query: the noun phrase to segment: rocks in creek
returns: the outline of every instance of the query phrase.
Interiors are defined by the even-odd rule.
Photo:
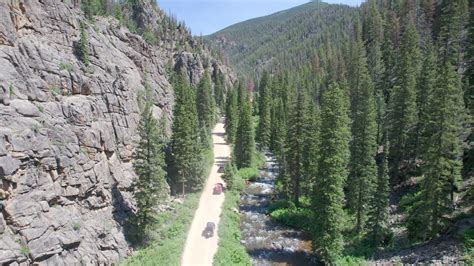
[[[129,215],[136,210],[131,187],[136,177],[133,169],[132,156],[137,137],[136,132],[140,114],[139,101],[147,86],[152,89],[153,112],[157,118],[166,117],[170,126],[174,94],[164,66],[169,62],[188,74],[190,81],[196,84],[203,75],[205,66],[218,69],[225,74],[226,82],[234,83],[235,77],[227,67],[212,59],[205,49],[199,54],[183,51],[177,52],[175,41],[171,39],[163,40],[159,46],[151,47],[139,36],[131,33],[112,18],[96,17],[92,23],[85,20],[79,7],[75,5],[80,1],[58,1],[54,0],[32,1],[5,0],[0,2],[0,130],[0,264],[89,265],[116,264],[132,251],[125,239],[123,225]],[[86,67],[74,54],[74,43],[79,40],[81,21],[85,24],[89,42],[90,65]],[[143,9],[142,20],[155,23],[158,14],[151,7]],[[167,206],[160,206],[159,210],[166,210]]]

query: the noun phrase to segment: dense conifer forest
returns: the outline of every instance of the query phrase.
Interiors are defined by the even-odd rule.
[[[316,256],[328,264],[339,264],[341,256],[362,256],[369,258],[379,250],[397,249],[402,241],[409,240],[409,246],[452,234],[459,220],[471,216],[474,201],[472,127],[474,76],[474,3],[466,0],[368,0],[358,8],[321,3],[317,1],[269,16],[237,24],[206,38],[215,49],[228,54],[230,63],[255,82],[256,86],[246,86],[252,97],[257,146],[260,151],[271,151],[278,161],[279,171],[277,184],[279,199],[274,204],[279,211],[275,218],[311,233]],[[252,147],[250,141],[242,142],[254,134],[248,118],[248,99],[240,95],[246,82],[227,94],[226,119],[229,140],[234,143],[237,167],[248,167],[250,158],[242,152],[243,146]],[[472,262],[472,249],[466,251],[466,260]],[[307,227],[306,219],[312,220]]]

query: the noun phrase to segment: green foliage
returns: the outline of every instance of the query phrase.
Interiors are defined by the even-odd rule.
[[[380,155],[381,159],[378,169],[375,194],[370,198],[370,204],[368,226],[369,231],[368,233],[368,237],[372,246],[379,246],[385,238],[385,237],[389,232],[389,200],[390,192],[388,170],[388,162],[387,158],[388,148],[388,143],[385,143],[384,148],[384,154]]]
[[[88,66],[90,62],[89,59],[89,43],[86,31],[85,30],[84,23],[81,23],[80,26],[80,38],[78,44],[78,56],[81,61],[87,66]]]
[[[326,263],[333,263],[336,258],[340,256],[343,248],[342,229],[342,222],[340,218],[343,214],[343,208],[344,195],[343,188],[347,175],[347,167],[349,160],[349,143],[350,137],[348,111],[346,96],[347,94],[336,84],[332,84],[329,89],[323,96],[321,106],[321,154],[313,198],[314,210],[316,214],[315,224],[313,232],[315,248],[322,261]]]
[[[215,117],[216,113],[215,108],[215,103],[214,99],[212,95],[212,87],[210,77],[208,71],[206,71],[202,79],[198,85],[197,90],[197,96],[196,100],[198,117],[199,121],[199,127],[206,129],[209,136],[209,134],[215,122]]]
[[[251,265],[249,256],[246,251],[245,247],[240,244],[240,217],[239,213],[234,211],[239,207],[240,195],[238,190],[234,189],[227,192],[226,193],[218,231],[219,239],[219,247],[214,259],[213,264],[226,266],[229,265]]]
[[[337,49],[342,46],[345,35],[351,24],[351,17],[357,13],[357,9],[344,5],[331,5],[321,2],[311,2],[294,8],[268,16],[239,23],[206,37],[209,41],[215,41],[216,49],[226,51],[229,56],[231,64],[242,73],[249,74],[255,74],[255,69],[278,70],[297,68],[307,63],[308,58],[313,58],[317,55],[322,58],[329,50],[317,49],[324,46],[326,40],[330,38],[331,46]],[[327,69],[332,68],[331,63],[321,59],[322,67]],[[217,42],[225,38],[227,42]]]
[[[463,236],[463,241],[465,250],[464,255],[464,262],[468,265],[473,265],[474,263],[474,228],[473,228],[466,230]]]
[[[214,99],[217,107],[221,109],[219,110],[223,110],[225,101],[224,95],[225,95],[226,88],[225,83],[225,77],[223,73],[219,72],[218,73],[216,79],[215,77],[214,95]]]
[[[413,159],[415,149],[413,141],[416,135],[416,125],[417,121],[416,106],[416,82],[418,78],[420,65],[419,37],[416,29],[412,22],[406,25],[401,46],[401,53],[397,70],[398,79],[393,90],[393,94],[391,97],[389,115],[390,130],[388,132],[389,141],[392,147],[389,154],[391,166],[391,171],[394,177],[398,175],[402,161]]]
[[[234,149],[234,156],[237,168],[239,169],[253,166],[255,151],[254,126],[252,121],[250,100],[246,97],[247,98],[242,100],[242,104],[240,109],[239,122],[236,137]]]
[[[158,122],[153,116],[152,105],[148,98],[141,116],[138,127],[138,134],[140,138],[134,154],[133,166],[138,178],[134,186],[134,194],[137,204],[138,211],[136,212],[134,222],[139,234],[138,236],[139,240],[143,239],[150,225],[154,223],[154,218],[152,214],[153,209],[157,204],[168,196],[168,185],[166,182],[166,178],[164,154],[164,141],[165,129],[160,127]]]
[[[238,170],[237,175],[241,177],[244,180],[255,181],[258,176],[259,176],[259,173],[258,169],[251,167],[247,167],[249,168],[243,168]]]
[[[149,44],[152,45],[156,45],[158,44],[158,40],[157,36],[156,36],[154,31],[150,28],[146,28],[142,36],[145,41]]]
[[[422,222],[424,226],[409,227],[410,235],[418,239],[432,238],[445,228],[447,222],[445,218],[452,210],[455,189],[461,178],[460,174],[462,163],[460,159],[461,153],[461,144],[459,138],[462,128],[464,118],[463,97],[459,79],[451,63],[446,61],[441,71],[438,83],[430,95],[427,110],[427,125],[423,134],[425,138],[422,158],[426,161],[422,168],[424,178],[421,184],[421,197],[415,209],[409,214],[413,225]]]
[[[271,94],[272,96],[271,88],[269,85],[270,82],[268,73],[264,72],[261,81],[260,79],[260,84],[258,92],[259,97],[258,102],[259,122],[258,124],[256,138],[257,136],[257,141],[262,149],[268,148],[270,144],[271,130],[271,124],[270,126],[271,118]]]
[[[195,194],[188,194],[182,204],[175,202],[170,210],[155,216],[156,224],[152,231],[154,235],[152,243],[145,248],[139,250],[137,254],[128,258],[122,265],[180,265],[181,256],[185,243],[188,231],[192,221],[199,202],[200,193]]]
[[[299,208],[293,207],[295,208],[280,208],[271,212],[270,215],[274,220],[278,222],[294,228],[296,229],[303,230],[307,232],[311,231],[313,225],[314,217],[314,213],[310,209],[304,208]]]
[[[59,69],[62,70],[68,70],[66,71],[70,72],[74,70],[74,66],[70,63],[61,62],[59,65]]]
[[[334,265],[343,266],[355,266],[353,265],[362,266],[369,265],[369,263],[364,259],[359,257],[347,256],[343,256],[338,258],[337,258],[334,263]]]
[[[79,223],[74,223],[73,226],[73,230],[78,231],[81,229],[81,224]]]
[[[61,94],[61,89],[58,87],[52,87],[51,89],[50,87],[50,92],[51,92],[53,96],[57,96]]]
[[[225,120],[225,127],[227,135],[227,141],[231,143],[234,143],[236,137],[239,118],[238,109],[238,99],[237,94],[235,89],[231,90],[227,93],[226,107],[225,114],[226,115]]]
[[[20,254],[24,256],[28,256],[30,252],[29,248],[27,247],[29,246],[21,246],[20,253]]]
[[[377,135],[374,91],[374,87],[367,68],[367,61],[360,37],[356,40],[351,44],[352,56],[354,59],[351,71],[352,78],[351,87],[351,104],[352,124],[351,128],[352,138],[350,149],[351,154],[349,167],[350,171],[347,182],[347,203],[349,211],[355,216],[356,220],[355,230],[360,233],[365,229],[365,224],[368,216],[370,199],[374,193],[376,176],[376,166],[374,158],[377,149],[376,136]],[[356,35],[358,33],[356,28]]]
[[[186,187],[190,190],[197,190],[202,187],[204,179],[204,170],[202,167],[203,155],[202,153],[200,136],[198,126],[198,117],[196,107],[195,97],[185,78],[182,74],[178,74],[174,82],[174,87],[176,95],[176,101],[173,112],[174,116],[174,122],[172,128],[171,151],[171,158],[172,180],[176,190],[184,194]]]
[[[286,157],[288,161],[287,173],[291,181],[288,183],[291,183],[289,190],[291,193],[292,199],[297,207],[299,207],[299,201],[301,194],[301,185],[303,182],[305,170],[303,169],[304,165],[304,153],[307,148],[305,144],[306,137],[305,126],[308,121],[307,112],[306,114],[307,106],[305,94],[301,89],[298,93],[297,98],[291,109],[291,113],[289,121],[287,143],[287,153]]]

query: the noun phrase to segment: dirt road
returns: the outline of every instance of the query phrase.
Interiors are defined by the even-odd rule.
[[[225,143],[224,136],[225,131],[223,123],[218,123],[213,130],[214,158],[214,162],[200,199],[199,206],[196,212],[188,234],[183,254],[181,258],[181,265],[212,265],[213,258],[218,248],[218,226],[220,218],[222,205],[224,201],[224,192],[220,195],[213,195],[213,188],[215,183],[222,183],[221,174],[217,172],[219,165],[225,163],[230,155],[230,147]],[[207,239],[202,236],[202,232],[205,227],[207,222],[214,222],[216,226],[213,237]]]

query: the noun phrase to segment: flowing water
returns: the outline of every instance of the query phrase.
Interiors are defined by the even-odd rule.
[[[242,238],[241,242],[246,248],[251,257],[253,265],[314,265],[315,261],[311,254],[311,243],[310,238],[301,232],[295,230],[272,221],[267,212],[269,202],[275,195],[275,178],[277,170],[275,162],[271,157],[267,157],[265,167],[261,170],[259,178],[254,182],[249,183],[241,197],[240,211],[241,213],[241,228]]]

